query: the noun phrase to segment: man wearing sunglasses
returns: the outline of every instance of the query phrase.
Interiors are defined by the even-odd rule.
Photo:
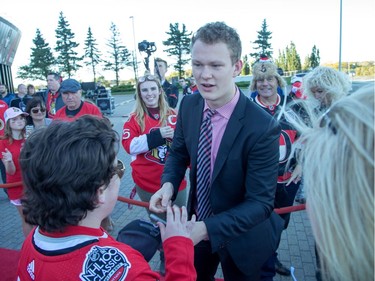
[[[20,160],[25,184],[28,188],[23,202],[26,220],[36,226],[26,239],[23,245],[17,274],[19,280],[27,281],[60,280],[160,280],[160,275],[152,270],[147,262],[139,252],[127,245],[117,241],[100,227],[101,221],[111,213],[117,201],[121,179],[125,169],[123,163],[117,159],[119,144],[119,135],[112,127],[108,119],[102,119],[94,116],[86,115],[73,122],[54,122],[50,126],[36,131],[29,137],[22,150]],[[190,234],[195,221],[187,221],[187,209],[168,206],[167,224],[158,223],[166,256],[167,280],[193,281],[196,277],[193,262],[193,245]]]

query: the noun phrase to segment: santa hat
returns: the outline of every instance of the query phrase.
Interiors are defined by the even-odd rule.
[[[251,91],[255,91],[256,89],[256,81],[259,80],[265,79],[271,76],[273,76],[277,79],[279,87],[283,88],[286,84],[285,80],[281,77],[277,70],[277,66],[268,57],[262,56],[253,66],[253,77],[251,85]]]

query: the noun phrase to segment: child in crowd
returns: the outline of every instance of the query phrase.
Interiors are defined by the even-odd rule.
[[[0,137],[0,157],[5,167],[6,175],[6,182],[11,183],[22,182],[21,171],[19,163],[19,158],[21,150],[26,138],[26,116],[29,115],[20,109],[15,107],[9,107],[4,114],[5,124],[4,135]],[[22,229],[25,236],[26,237],[33,227],[25,222],[21,200],[23,196],[23,187],[21,183],[20,185],[8,189],[8,194],[11,204],[15,205],[19,213],[22,220]]]

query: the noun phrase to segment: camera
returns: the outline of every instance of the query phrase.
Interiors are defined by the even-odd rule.
[[[156,46],[154,42],[149,42],[145,40],[141,41],[143,42],[138,43],[138,47],[139,51],[143,52],[152,53],[150,52],[155,52],[156,50]]]

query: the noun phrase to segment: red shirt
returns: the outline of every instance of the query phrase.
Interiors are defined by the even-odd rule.
[[[23,144],[25,141],[24,139],[20,140],[15,140],[10,144],[8,139],[2,139],[1,141],[0,139],[0,158],[2,158],[2,154],[1,153],[5,151],[6,147],[9,150],[12,155],[12,158],[16,169],[15,174],[11,175],[7,173],[6,174],[6,182],[9,183],[21,182],[22,181],[22,177],[21,172],[19,161],[20,152]],[[22,183],[20,186],[14,187],[8,189],[8,196],[10,200],[15,200],[20,199],[23,195],[23,188]]]
[[[72,116],[68,116],[66,110],[67,112],[67,107],[65,106],[60,109],[57,111],[55,117],[54,115],[54,120],[56,119],[66,121],[73,121],[84,115],[92,115],[100,117],[103,117],[103,115],[98,107],[91,103],[87,102],[83,102],[82,106],[78,113],[76,115]]]

